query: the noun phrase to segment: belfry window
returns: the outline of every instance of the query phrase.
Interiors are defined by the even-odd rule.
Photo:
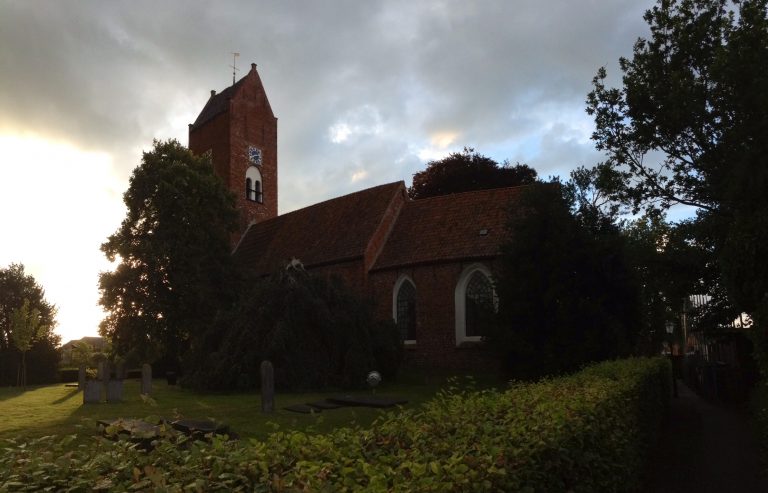
[[[246,173],[246,179],[245,183],[246,187],[246,199],[254,202],[263,203],[262,182],[261,174],[259,170],[256,166],[250,166]]]

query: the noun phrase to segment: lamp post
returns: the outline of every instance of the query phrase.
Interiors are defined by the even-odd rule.
[[[667,333],[669,337],[669,355],[672,368],[673,395],[676,399],[678,396],[676,377],[675,360],[673,352],[673,344],[674,322],[668,320],[665,323],[665,328]]]

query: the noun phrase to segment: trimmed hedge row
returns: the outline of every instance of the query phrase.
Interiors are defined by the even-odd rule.
[[[176,491],[483,491],[638,491],[644,464],[669,405],[671,376],[668,362],[659,358],[626,360],[597,364],[571,376],[532,383],[513,383],[508,391],[464,391],[454,388],[442,392],[421,409],[388,414],[369,429],[342,428],[328,434],[314,435],[296,431],[276,432],[266,440],[238,444],[214,437],[209,444],[168,434],[150,453],[128,442],[97,439],[95,443],[74,446],[74,437],[46,437],[24,444],[8,441],[0,453],[0,490],[85,489]]]

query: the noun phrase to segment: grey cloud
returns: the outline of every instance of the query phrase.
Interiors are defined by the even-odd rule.
[[[241,76],[251,61],[257,62],[274,110],[279,119],[282,210],[379,183],[406,179],[422,166],[414,151],[438,130],[455,130],[461,135],[455,145],[474,145],[480,153],[493,148],[497,160],[508,158],[536,164],[531,156],[515,156],[506,143],[546,129],[538,111],[547,104],[581,108],[592,76],[600,65],[615,65],[618,56],[630,54],[633,40],[645,32],[641,11],[650,6],[627,0],[478,2],[446,1],[368,3],[356,1],[316,2],[204,2],[168,1],[100,2],[0,1],[0,125],[22,127],[114,153],[126,174],[134,164],[133,148],[146,147],[165,130],[186,141],[186,125],[166,130],[182,110],[192,120],[212,89],[220,90],[231,82],[229,52],[240,51]],[[382,129],[377,133],[357,136],[348,143],[335,144],[328,139],[331,126],[350,118],[362,107],[376,108]],[[569,155],[592,159],[594,150],[580,142],[565,143],[542,136],[541,175]],[[364,166],[367,177],[350,183],[349,173]]]

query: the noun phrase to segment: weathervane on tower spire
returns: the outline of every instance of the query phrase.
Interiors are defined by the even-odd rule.
[[[233,68],[233,80],[232,84],[234,85],[236,81],[236,71],[239,71],[236,67],[236,60],[240,55],[240,53],[236,52],[232,52],[233,58],[233,65],[230,67]]]

